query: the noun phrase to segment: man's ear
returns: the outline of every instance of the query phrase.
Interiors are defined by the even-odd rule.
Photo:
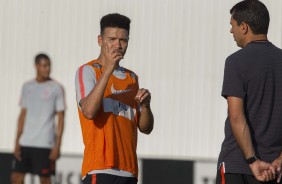
[[[241,25],[241,29],[243,33],[243,34],[247,34],[249,30],[249,25],[244,22],[242,22]]]
[[[102,36],[100,35],[98,35],[98,45],[101,46],[102,46]]]

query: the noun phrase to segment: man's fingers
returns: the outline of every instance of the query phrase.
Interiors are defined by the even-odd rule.
[[[279,164],[277,164],[276,167],[277,181],[277,183],[280,183],[282,175],[281,170],[281,165]]]
[[[14,153],[14,157],[15,156],[17,160],[21,160],[20,159],[21,152],[20,149],[15,149]]]
[[[278,174],[277,183],[280,183],[282,175],[281,172]]]
[[[55,156],[52,152],[49,156],[49,158],[52,162],[53,161],[55,160]]]
[[[277,158],[279,159],[274,160],[271,165],[273,167],[274,167],[277,179],[277,183],[280,183],[282,175],[281,172],[281,166],[282,162],[281,164],[281,159]]]
[[[150,92],[148,90],[141,88],[142,89],[138,89],[140,90],[138,91],[136,96],[135,99],[141,102],[145,100],[149,95],[150,97]]]
[[[276,172],[276,167],[275,167],[271,165],[270,165],[269,169],[271,172],[271,174],[275,176]]]
[[[123,58],[122,54],[115,54],[113,57],[114,60],[115,58],[115,62],[120,61],[122,58],[123,60]]]
[[[280,165],[276,165],[276,172],[277,170],[280,174],[281,172],[281,165],[279,164]]]
[[[267,174],[264,172],[262,172],[261,175],[257,176],[255,174],[255,177],[257,180],[261,182],[265,182],[267,177]]]
[[[270,179],[269,173],[265,170],[265,172],[264,170],[265,181],[269,181]]]
[[[108,53],[109,55],[110,51],[107,40],[105,38],[105,43],[106,47],[105,45],[106,51]]]
[[[275,174],[276,173],[270,170],[268,172],[270,180],[274,180],[276,176]]]
[[[108,60],[115,63],[121,60],[122,58],[123,60],[123,55],[120,50],[116,49],[110,49],[109,45],[107,40],[106,39],[104,43],[105,47],[106,56],[108,59]]]
[[[119,52],[117,53],[113,53],[113,54],[108,56],[110,63],[116,65],[116,63],[120,61],[122,58],[123,60],[123,55]]]
[[[137,93],[135,98],[136,100],[140,100],[143,94],[142,90],[143,92],[143,88],[142,88],[140,89],[139,89]]]
[[[49,154],[49,159],[52,160],[52,153]]]
[[[140,89],[139,90],[137,94],[140,96],[143,96],[145,93],[150,92],[146,89],[142,88]]]
[[[275,174],[272,174],[274,173],[270,170],[268,170],[267,173],[268,177],[268,181],[272,181],[271,180],[275,179]]]
[[[21,158],[20,153],[16,153],[14,154],[17,160],[21,161]]]
[[[274,174],[276,174],[275,170],[275,166],[274,168],[271,164],[268,164],[269,167],[268,168],[266,171],[268,176],[268,180],[266,181],[269,181],[275,179],[276,175]]]
[[[149,94],[150,93],[146,93],[141,97],[140,102],[146,101],[145,100],[148,98]]]

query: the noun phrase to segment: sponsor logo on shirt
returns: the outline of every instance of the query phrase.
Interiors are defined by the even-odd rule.
[[[130,91],[133,89],[121,90],[116,90],[113,85],[112,83],[111,90],[112,94],[122,94]]]

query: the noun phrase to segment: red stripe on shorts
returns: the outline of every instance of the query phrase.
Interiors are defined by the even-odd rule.
[[[92,177],[91,184],[96,184],[96,174],[93,174]]]
[[[225,184],[225,180],[224,169],[224,164],[222,164],[220,169],[221,177],[221,184]]]
[[[83,67],[85,66],[81,66],[79,69],[79,82],[80,88],[81,98],[82,100],[85,96],[85,89],[83,79]]]

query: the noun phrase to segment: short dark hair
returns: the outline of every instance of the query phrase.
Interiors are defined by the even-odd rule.
[[[117,28],[121,28],[127,30],[129,33],[131,20],[127,17],[123,15],[116,13],[112,13],[114,14],[110,14],[103,16],[100,22],[100,28],[101,26],[100,34],[102,35],[105,29],[105,28],[110,27]]]
[[[258,0],[243,0],[235,5],[231,8],[230,12],[232,16],[236,21],[239,26],[242,22],[243,22],[247,23],[250,27],[253,33],[256,34],[267,34],[270,20],[269,12],[264,4]]]
[[[43,53],[40,53],[36,55],[35,58],[35,64],[39,64],[40,60],[43,59],[48,60],[50,63],[50,59],[48,55]]]

